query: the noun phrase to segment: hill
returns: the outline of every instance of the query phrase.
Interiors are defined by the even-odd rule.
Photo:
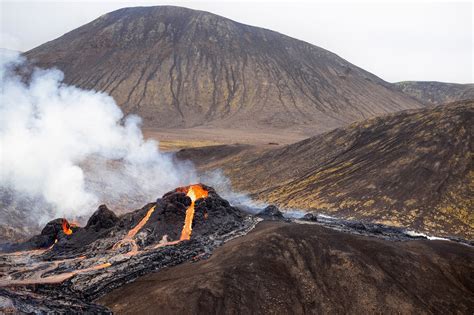
[[[241,146],[224,146],[208,148],[183,150],[177,154],[180,159],[192,159],[203,171],[222,168],[237,190],[249,192],[253,197],[289,209],[297,209],[406,227],[436,235],[454,235],[470,239],[474,238],[474,171],[473,152],[474,100],[425,109],[406,111],[364,121],[276,149],[266,150]]]
[[[209,259],[192,263],[187,263],[142,277],[111,292],[97,301],[119,314],[152,313],[158,309],[164,314],[231,314],[235,313],[258,314],[308,314],[427,313],[467,313],[474,307],[473,282],[474,254],[471,247],[442,241],[419,241],[395,242],[349,234],[314,225],[264,222],[247,235],[233,240],[218,248]]]
[[[474,100],[474,84],[459,84],[439,82],[429,81],[405,81],[396,83],[397,86],[405,93],[413,97],[422,103],[429,105],[435,105],[464,100]]]
[[[40,67],[56,67],[64,71],[66,83],[111,94],[125,112],[137,114],[143,118],[145,127],[184,127],[207,126],[243,129],[250,128],[307,128],[317,131],[327,130],[359,120],[404,109],[422,107],[420,103],[400,91],[393,85],[321,48],[272,31],[239,23],[210,13],[172,6],[123,8],[107,14],[56,39],[23,54]]]

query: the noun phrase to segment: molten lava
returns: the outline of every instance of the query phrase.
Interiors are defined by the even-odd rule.
[[[146,223],[149,219],[151,215],[155,209],[155,206],[151,207],[146,214],[138,224],[132,229],[128,232],[127,237],[128,238],[133,238],[138,232]]]
[[[73,232],[71,228],[71,226],[67,220],[65,219],[63,219],[62,222],[62,227],[64,234],[69,235],[71,235]]]
[[[189,240],[191,236],[192,230],[192,224],[194,216],[195,209],[194,208],[196,199],[204,198],[208,196],[208,191],[204,189],[201,185],[197,184],[188,186],[186,192],[188,197],[191,198],[191,204],[186,211],[185,222],[181,234],[180,240]]]
[[[129,231],[125,237],[121,240],[114,244],[113,249],[117,249],[129,243],[131,247],[131,251],[126,255],[131,256],[136,255],[138,252],[138,246],[133,238],[140,230],[146,223],[149,219],[151,215],[154,211],[156,206],[153,206],[148,210],[146,214],[136,226],[130,230]]]

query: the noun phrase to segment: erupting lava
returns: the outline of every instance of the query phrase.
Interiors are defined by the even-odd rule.
[[[197,199],[204,198],[208,196],[208,191],[203,188],[199,183],[195,185],[191,185],[185,188],[183,192],[186,192],[187,196],[191,199],[192,203],[191,204],[186,211],[185,222],[181,234],[180,240],[189,240],[191,236],[192,228],[192,224],[194,216],[194,210],[195,202]]]
[[[71,235],[73,232],[71,228],[72,224],[71,226],[68,221],[65,219],[63,219],[62,222],[62,227],[64,234],[69,235]]]
[[[154,249],[161,247],[176,244],[183,240],[190,240],[192,229],[192,224],[194,216],[194,211],[195,201],[198,199],[208,197],[208,191],[199,184],[193,185],[177,188],[176,191],[184,193],[191,199],[191,205],[187,208],[184,225],[181,234],[180,239],[175,241],[166,241],[155,246]],[[123,239],[114,244],[113,249],[117,249],[125,245],[131,246],[131,250],[126,255],[131,256],[138,254],[138,247],[134,239],[135,235],[139,232],[148,221],[157,206],[153,206],[148,210],[146,214],[135,227],[131,229]]]

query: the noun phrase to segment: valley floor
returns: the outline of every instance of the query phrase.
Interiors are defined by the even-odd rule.
[[[310,130],[301,131],[274,129],[250,129],[246,130],[240,129],[227,129],[208,127],[195,127],[197,128],[179,129],[143,129],[144,137],[159,141],[160,149],[164,151],[175,151],[184,148],[202,147],[214,145],[230,144],[242,144],[266,147],[272,147],[294,143],[316,134]]]

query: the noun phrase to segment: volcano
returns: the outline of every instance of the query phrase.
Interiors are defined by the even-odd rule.
[[[405,302],[401,307],[388,307],[394,310],[418,310],[422,307],[447,309],[466,310],[473,307],[472,277],[463,278],[459,276],[474,274],[472,243],[457,244],[448,240],[434,242],[399,228],[311,216],[295,219],[287,218],[274,206],[253,210],[258,214],[251,214],[231,205],[212,188],[201,183],[173,190],[138,210],[119,216],[103,205],[91,216],[85,226],[81,227],[63,218],[54,219],[46,225],[40,234],[25,242],[4,247],[0,257],[0,310],[15,313],[74,313],[78,312],[97,313],[123,312],[125,305],[128,312],[148,312],[157,307],[172,313],[214,312],[219,310],[246,309],[260,312],[266,310],[300,309],[341,310],[349,308],[349,301],[358,300],[362,292],[379,292],[379,298],[367,296],[369,303],[361,302],[355,306],[357,310],[381,309],[387,299]],[[337,299],[348,283],[359,283],[356,287],[349,290],[351,298],[344,303],[322,302]],[[441,285],[449,293],[432,294]],[[180,302],[183,296],[187,296],[186,305],[182,310]],[[403,288],[403,294],[394,293],[395,288]],[[325,283],[327,290],[318,291],[319,286]],[[336,281],[324,280],[326,276],[335,277]],[[417,284],[417,290],[406,289]],[[255,288],[255,279],[259,279],[259,284]],[[142,288],[144,280],[148,289]],[[164,281],[171,274],[173,279]]]
[[[211,13],[172,6],[126,8],[111,12],[58,38],[26,52],[24,56],[40,67],[61,69],[65,75],[65,82],[83,88],[106,92],[111,95],[126,114],[136,114],[143,118],[145,127],[170,127],[187,128],[199,126],[240,129],[285,128],[315,132],[325,131],[359,120],[404,109],[423,107],[421,103],[403,93],[395,86],[360,68],[324,49],[273,31],[242,24]]]
[[[199,184],[179,188],[166,194],[155,202],[147,204],[142,208],[118,217],[104,205],[100,206],[84,227],[80,227],[62,218],[54,219],[44,227],[41,233],[22,243],[5,246],[4,250],[5,254],[0,255],[2,266],[0,282],[0,295],[10,298],[16,310],[22,312],[62,312],[66,310],[72,312],[82,311],[101,312],[108,310],[89,302],[114,288],[132,280],[143,274],[190,260],[202,259],[210,255],[213,249],[226,241],[250,230],[260,219],[250,215],[232,206],[218,195],[213,188]],[[35,294],[30,291],[34,286]],[[50,299],[53,295],[59,299]]]

